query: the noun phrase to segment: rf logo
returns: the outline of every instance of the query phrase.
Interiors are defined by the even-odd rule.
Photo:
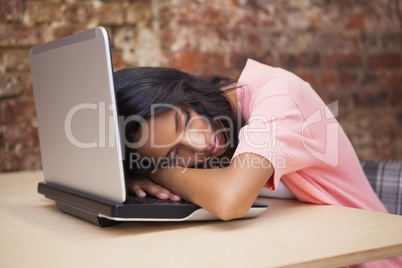
[[[323,145],[319,145],[320,149],[310,147],[307,143],[303,134],[302,137],[303,145],[308,152],[316,158],[325,163],[333,167],[337,167],[339,160],[339,125],[336,119],[335,119],[338,115],[338,100],[324,107],[324,109],[320,109],[315,112],[308,117],[305,121],[302,128],[302,134],[309,126],[320,123],[323,129],[325,126],[326,137]]]

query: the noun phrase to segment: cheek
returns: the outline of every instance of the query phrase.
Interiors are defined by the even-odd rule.
[[[190,122],[190,123],[189,127],[194,129],[211,130],[212,130],[212,126],[207,120],[202,117],[198,115],[193,115],[192,119]]]
[[[207,159],[204,159],[204,154],[196,153],[196,154],[188,152],[189,151],[182,151],[179,156],[177,163],[178,166],[185,167],[193,167],[198,164],[202,163]]]

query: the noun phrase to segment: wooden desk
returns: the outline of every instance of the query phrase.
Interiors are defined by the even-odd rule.
[[[37,182],[44,180],[41,172],[0,174],[0,267],[276,267],[280,266],[303,267],[332,267],[341,266],[394,256],[402,255],[402,217],[347,208],[305,204],[290,200],[258,199],[269,204],[269,209],[260,217],[247,220],[203,222],[166,223],[146,222],[129,222],[106,228],[102,228],[59,212],[53,202],[36,193]]]

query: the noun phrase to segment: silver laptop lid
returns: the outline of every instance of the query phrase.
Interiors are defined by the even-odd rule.
[[[113,73],[108,34],[104,28],[100,27],[34,47],[30,51],[30,61],[39,133],[42,162],[45,181],[51,183],[114,203],[122,203],[126,197],[122,156],[115,97],[113,82]]]

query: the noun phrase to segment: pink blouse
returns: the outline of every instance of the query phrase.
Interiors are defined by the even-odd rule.
[[[274,169],[274,174],[268,179],[264,188],[276,191],[280,179],[300,201],[319,204],[329,204],[363,209],[387,213],[386,209],[377,196],[366,178],[356,154],[348,138],[335,118],[337,113],[337,103],[326,106],[310,85],[295,75],[282,69],[268,66],[249,59],[239,79],[237,93],[238,103],[242,114],[247,123],[239,132],[239,144],[232,159],[240,154],[249,153],[260,155],[270,161]],[[402,267],[402,257],[397,257],[358,265],[354,267]],[[247,158],[245,164],[254,165],[258,164],[254,162],[247,163]]]
[[[268,179],[265,188],[275,191],[280,179],[300,201],[319,204],[330,204],[383,212],[387,212],[366,178],[352,145],[336,119],[337,103],[326,106],[310,85],[291,73],[279,68],[274,68],[249,59],[238,82],[237,97],[242,114],[247,123],[240,131],[239,138],[239,143],[233,158],[240,154],[247,153],[257,154],[264,157],[271,162],[274,168],[274,175]]]

